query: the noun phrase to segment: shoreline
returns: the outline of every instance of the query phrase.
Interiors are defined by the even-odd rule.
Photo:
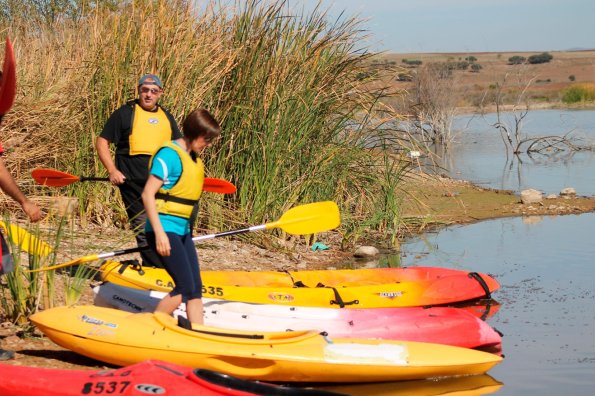
[[[536,110],[547,110],[551,109],[566,110],[572,111],[573,110],[595,110],[595,102],[583,103],[574,105],[570,105],[559,102],[550,102],[546,103],[542,102],[535,102],[527,105],[507,104],[500,105],[500,111],[505,112],[509,112],[517,110],[524,110],[528,108],[529,111]],[[471,106],[456,107],[456,116],[472,115],[490,113],[497,113],[497,105],[491,105],[483,107]]]

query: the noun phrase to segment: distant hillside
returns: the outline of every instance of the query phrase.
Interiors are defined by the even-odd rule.
[[[564,90],[576,83],[595,83],[595,50],[549,51],[553,57],[550,62],[538,64],[510,64],[509,59],[513,57],[522,57],[527,58],[542,52],[492,52],[470,53],[415,53],[399,54],[393,53],[380,55],[372,61],[376,63],[386,63],[400,69],[399,74],[401,78],[393,82],[397,87],[407,89],[411,88],[411,82],[407,81],[407,75],[415,72],[418,63],[422,65],[434,62],[466,62],[470,59],[477,65],[474,72],[470,63],[465,70],[456,70],[453,75],[457,80],[458,93],[461,97],[460,107],[475,106],[480,104],[497,84],[501,85],[506,77],[505,87],[508,94],[507,101],[514,101],[520,91],[532,80],[526,95],[533,104],[554,105],[559,103]]]

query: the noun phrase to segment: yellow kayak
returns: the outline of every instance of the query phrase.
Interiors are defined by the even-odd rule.
[[[269,271],[201,271],[204,297],[254,303],[317,307],[358,308],[403,307],[441,305],[488,297],[491,293],[499,288],[498,282],[490,275],[462,270],[434,267],[409,267],[342,270],[322,270],[281,272]],[[134,266],[114,261],[106,261],[100,268],[102,279],[119,285],[146,290],[154,290],[167,292],[173,288],[173,281],[164,269]]]
[[[55,307],[35,314],[29,318],[44,334],[57,344],[85,356],[116,365],[124,366],[150,359],[157,359],[180,365],[212,370],[246,379],[289,382],[380,382],[485,373],[502,360],[499,356],[485,352],[458,347],[427,343],[368,339],[329,339],[314,331],[280,332],[257,332],[239,331],[194,325],[193,331],[180,327],[171,316],[160,313],[130,313],[109,308],[90,306]]]

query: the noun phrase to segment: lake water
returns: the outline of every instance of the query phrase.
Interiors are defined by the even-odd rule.
[[[500,309],[487,322],[504,334],[503,345],[504,361],[488,373],[505,385],[496,393],[504,395],[560,395],[565,393],[573,395],[592,394],[595,387],[595,273],[593,233],[595,226],[595,214],[589,214],[539,218],[511,218],[487,221],[465,226],[450,227],[439,232],[409,241],[402,246],[401,265],[430,265],[466,269],[493,274],[501,284],[501,289],[493,294],[493,298],[501,304]]]
[[[503,333],[503,352],[506,359],[475,384],[454,378],[450,384],[443,381],[417,381],[391,385],[380,390],[357,387],[339,389],[351,394],[382,395],[442,395],[451,394],[480,395],[487,394],[510,395],[586,395],[595,392],[595,213],[549,217],[522,217],[491,220],[464,226],[454,226],[404,242],[400,254],[383,255],[377,263],[355,263],[350,266],[395,266],[430,265],[490,273],[501,283],[501,289],[492,294],[501,307],[486,321]],[[595,196],[595,153],[580,152],[550,161],[543,159],[533,160],[525,154],[521,156],[522,164],[517,160],[507,162],[505,149],[498,132],[488,125],[496,120],[493,114],[485,117],[460,117],[455,124],[459,129],[466,126],[441,164],[452,177],[473,181],[488,187],[520,191],[527,188],[535,188],[544,192],[558,194],[563,187],[574,187],[579,195]],[[595,111],[573,111],[544,110],[530,112],[526,120],[524,130],[528,135],[560,135],[573,130],[576,136],[584,136],[583,145],[595,138]]]
[[[357,386],[339,389],[353,395],[442,395],[451,394],[480,395],[487,394],[510,395],[592,395],[595,388],[595,213],[548,217],[522,217],[491,220],[463,226],[454,226],[404,242],[400,253],[383,255],[377,262],[351,263],[347,267],[370,266],[399,266],[430,265],[492,273],[502,286],[492,296],[501,306],[487,322],[503,333],[503,347],[504,361],[474,383],[461,379],[396,383],[379,390]],[[574,187],[579,195],[595,197],[595,152],[585,151],[550,159],[530,157],[526,154],[507,160],[506,151],[499,134],[491,125],[497,119],[493,113],[484,117],[468,116],[457,118],[454,127],[461,132],[440,164],[451,177],[471,181],[487,187],[520,191],[532,187],[547,194],[558,194],[563,187]],[[530,110],[522,130],[528,136],[561,135],[573,131],[571,136],[583,138],[581,144],[592,144],[595,139],[595,111]]]
[[[513,190],[517,192],[529,188],[534,188],[548,194],[558,194],[564,187],[574,187],[580,196],[595,196],[595,151],[580,151],[552,156],[549,160],[542,156],[529,157],[526,153],[517,157],[508,155],[500,134],[492,125],[496,122],[497,117],[494,113],[483,116],[463,116],[456,119],[453,125],[455,140],[448,153],[439,160],[439,165],[453,178],[469,180],[486,187]],[[582,146],[595,146],[595,111],[591,110],[564,111],[556,110],[531,110],[523,121],[522,136],[546,136],[550,135],[561,136],[570,132],[569,136]],[[514,113],[502,113],[502,118],[507,125],[513,125]]]

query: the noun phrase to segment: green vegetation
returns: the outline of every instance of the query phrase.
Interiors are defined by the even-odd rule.
[[[34,270],[46,266],[56,264],[56,251],[65,233],[65,219],[52,217],[49,221],[52,233],[42,232],[38,226],[22,230],[30,236],[23,239],[28,241],[31,236],[35,239],[50,243],[49,254],[42,254],[43,249],[31,242],[31,247],[28,252],[13,242],[13,238],[7,236],[6,240],[9,245],[14,264],[14,271],[0,277],[0,319],[8,320],[25,328],[29,326],[28,317],[37,311],[39,307],[49,308],[60,303],[73,304],[79,300],[83,287],[88,287],[88,280],[96,271],[87,267],[78,267],[68,276],[63,276],[52,271],[46,272],[27,272],[27,270]],[[11,220],[6,214],[3,219],[9,230]],[[58,293],[59,289],[64,293]]]
[[[577,84],[579,85],[574,85],[569,88],[563,93],[562,100],[564,103],[569,104],[582,103],[595,101],[595,84]]]
[[[553,58],[554,57],[550,54],[546,52],[540,54],[534,55],[528,57],[527,62],[531,64],[537,64],[546,63],[550,62]]]
[[[474,72],[479,72],[483,67],[481,65],[477,63],[473,63],[471,66],[471,71]]]
[[[508,64],[511,65],[516,65],[523,64],[527,61],[526,57],[520,56],[513,56],[508,59]]]
[[[386,173],[385,156],[395,161],[391,168],[406,169],[409,164],[390,154],[401,141],[392,140],[392,128],[386,121],[398,116],[380,100],[395,95],[385,82],[384,68],[369,68],[370,57],[360,40],[361,27],[356,19],[329,22],[317,8],[312,14],[288,16],[285,1],[264,4],[259,1],[237,2],[233,13],[229,8],[209,8],[198,14],[187,0],[164,1],[108,2],[62,2],[75,8],[50,10],[50,20],[34,9],[35,0],[18,3],[29,11],[5,13],[0,18],[17,52],[19,91],[14,108],[5,119],[5,138],[20,142],[6,159],[26,176],[33,167],[52,167],[78,175],[99,175],[104,172],[93,149],[94,140],[110,113],[133,96],[137,77],[146,71],[159,73],[167,89],[163,103],[179,121],[196,106],[206,106],[222,123],[224,135],[204,157],[208,176],[228,179],[238,187],[238,192],[229,198],[206,193],[201,203],[200,228],[222,230],[271,221],[295,204],[332,199],[340,205],[343,217],[342,235],[362,235],[358,227],[381,232],[395,232],[393,203],[386,203],[386,187],[398,185],[405,172]],[[125,215],[118,194],[106,183],[77,183],[62,189],[44,189],[31,184],[22,186],[31,195],[75,195],[80,203],[80,220],[108,226],[125,224]],[[375,219],[364,224],[361,219]]]
[[[407,58],[403,59],[402,58],[402,62],[407,65],[412,66],[419,66],[423,63],[421,62],[423,61],[419,60],[405,59]]]
[[[513,56],[508,59],[508,65],[517,65],[527,63],[531,64],[535,64],[548,63],[553,59],[553,55],[546,52],[542,52],[544,53],[529,56],[528,58],[521,56]]]

